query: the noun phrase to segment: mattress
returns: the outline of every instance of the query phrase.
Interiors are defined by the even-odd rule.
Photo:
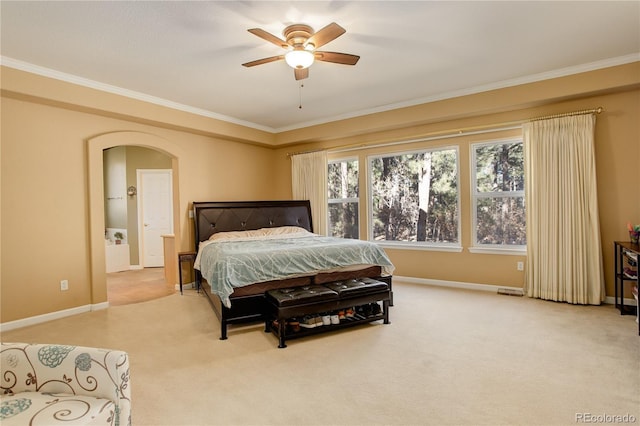
[[[238,295],[237,289],[258,283],[264,283],[299,277],[320,275],[320,279],[327,278],[330,273],[360,270],[375,266],[379,267],[381,275],[391,275],[395,268],[384,251],[378,245],[366,241],[320,236],[299,228],[283,232],[280,228],[243,232],[234,232],[232,236],[216,234],[212,240],[201,243],[195,265],[210,286],[211,293],[218,295],[225,306],[231,307],[230,295]]]

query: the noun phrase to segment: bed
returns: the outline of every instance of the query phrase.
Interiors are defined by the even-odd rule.
[[[310,204],[308,200],[278,200],[270,201],[193,202],[196,260],[196,286],[204,292],[220,322],[220,339],[226,339],[229,324],[264,320],[266,302],[264,296],[267,291],[274,289],[306,286],[356,278],[376,278],[391,285],[393,266],[381,249],[373,243],[363,241],[301,234],[313,232]],[[347,246],[354,244],[353,251],[367,253],[361,258],[332,260],[328,254],[314,257],[325,257],[336,264],[320,270],[316,264],[311,265],[311,270],[300,271],[301,265],[281,265],[275,270],[267,271],[265,276],[240,273],[233,269],[234,265],[247,269],[240,260],[247,256],[253,268],[262,273],[271,261],[260,263],[251,257],[254,235],[259,240],[263,239],[262,234],[268,234],[267,240],[257,251],[267,250],[286,239],[287,244],[294,244],[289,235],[277,236],[282,232],[298,234],[295,243],[311,240],[303,250],[318,250],[323,252],[324,248],[314,249],[315,240],[323,240],[320,244],[335,243],[341,245],[338,249],[342,254],[352,249]],[[207,261],[223,245],[236,248],[242,252],[226,252],[227,260]],[[289,259],[297,258],[299,252],[287,247]],[[277,256],[269,251],[266,256]],[[233,240],[228,243],[228,235]]]

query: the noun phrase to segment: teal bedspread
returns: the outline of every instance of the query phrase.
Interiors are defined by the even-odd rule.
[[[236,287],[240,287],[255,283],[313,274],[329,270],[356,265],[381,265],[383,275],[391,275],[395,268],[381,247],[368,241],[311,235],[300,238],[290,238],[243,241],[208,242],[201,245],[196,263],[196,267],[208,282],[213,293],[218,295],[225,306],[231,307],[230,297]]]

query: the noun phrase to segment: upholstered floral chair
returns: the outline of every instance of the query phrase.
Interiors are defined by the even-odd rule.
[[[1,343],[0,348],[1,374],[0,381],[0,422],[1,426],[20,425],[131,425],[131,395],[128,354],[122,351],[84,347],[47,344]]]

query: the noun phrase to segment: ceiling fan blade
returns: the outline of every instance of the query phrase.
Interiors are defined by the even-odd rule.
[[[266,31],[259,28],[254,28],[252,29],[248,29],[249,32],[275,45],[286,49],[288,46],[287,42],[277,37]]]
[[[252,67],[258,65],[264,64],[284,59],[284,55],[277,55],[279,56],[275,56],[256,60],[242,64],[243,66],[248,67]]]
[[[333,22],[315,33],[307,40],[306,44],[312,43],[316,49],[324,45],[340,36],[347,31],[339,25]]]
[[[305,69],[294,69],[294,73],[295,77],[296,80],[300,80],[308,78],[309,74],[309,69],[307,68],[303,68]]]
[[[329,62],[347,65],[355,65],[360,58],[359,56],[350,54],[334,52],[321,52],[315,51],[315,59],[319,61]]]

